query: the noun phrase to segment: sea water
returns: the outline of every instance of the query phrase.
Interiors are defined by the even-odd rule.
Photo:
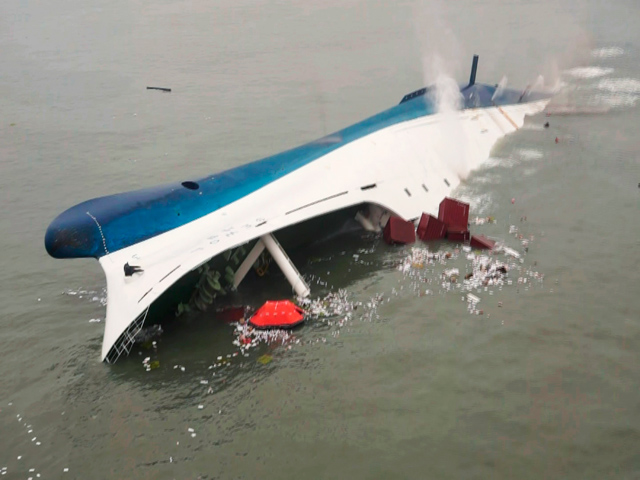
[[[0,474],[13,478],[307,478],[636,478],[640,473],[639,349],[640,145],[638,138],[640,86],[640,9],[635,1],[595,2],[369,2],[233,2],[120,0],[27,2],[8,0],[0,4],[0,189],[3,198],[0,219]],[[465,286],[463,276],[473,271],[475,254],[449,244],[430,245],[430,253],[451,254],[430,262],[423,245],[391,248],[372,234],[351,234],[314,247],[295,261],[311,283],[314,316],[290,338],[238,352],[234,328],[204,315],[185,316],[150,349],[137,349],[113,366],[99,363],[105,311],[105,281],[98,263],[92,260],[57,261],[47,256],[43,243],[45,228],[60,211],[89,198],[168,182],[188,180],[272,154],[332,132],[396,104],[403,95],[436,78],[433,58],[446,75],[464,84],[473,53],[481,55],[477,81],[494,83],[507,76],[509,88],[526,87],[543,74],[545,84],[561,89],[551,105],[575,109],[576,115],[530,117],[522,129],[497,143],[484,167],[471,172],[453,195],[471,203],[472,232],[491,236],[521,254],[519,259],[500,252],[495,258],[510,265],[503,284]],[[284,280],[274,272],[267,286],[243,294],[248,303],[291,294]],[[147,86],[170,87],[171,93],[146,90]],[[460,282],[450,281],[455,268]]]

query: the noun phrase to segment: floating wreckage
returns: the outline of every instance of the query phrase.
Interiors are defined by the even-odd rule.
[[[523,126],[525,116],[543,111],[552,95],[548,92],[509,89],[502,86],[475,83],[478,57],[474,58],[469,84],[460,87],[456,112],[438,113],[437,86],[429,86],[405,95],[398,105],[321,139],[249,164],[201,178],[88,200],[66,210],[51,223],[45,234],[45,250],[55,258],[97,258],[105,273],[108,297],[101,358],[109,363],[128,353],[139,331],[167,313],[172,316],[191,309],[206,310],[220,297],[239,286],[252,267],[259,276],[274,262],[280,268],[296,293],[304,298],[311,290],[285,251],[304,237],[300,232],[338,230],[336,219],[356,218],[364,229],[381,232],[391,216],[414,221],[424,212],[435,214],[439,204],[461,181],[457,165],[463,162],[469,171],[488,158],[495,141]],[[467,238],[468,230],[447,232]],[[451,115],[455,116],[455,133],[451,133]],[[461,141],[467,146],[462,153]]]
[[[470,237],[469,226],[469,204],[451,198],[445,197],[440,204],[438,218],[423,212],[416,230],[414,221],[406,221],[398,217],[390,217],[385,227],[383,237],[387,244],[410,244],[415,242],[416,236],[425,242],[436,240],[447,239],[454,242],[470,242],[471,247],[479,249],[492,249],[496,243],[483,235]]]

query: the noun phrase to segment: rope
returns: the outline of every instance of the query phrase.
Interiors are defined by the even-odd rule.
[[[104,235],[101,226],[95,217],[88,211],[86,213],[89,217],[93,219],[93,220],[96,224],[99,230],[101,236],[104,249],[107,255],[109,255],[109,252],[107,248],[105,236]]]
[[[518,130],[518,126],[504,110],[499,106],[497,106],[498,110],[503,114],[516,130]]]
[[[255,268],[256,273],[262,278],[268,272],[269,266],[271,262],[271,257],[267,256],[265,251],[260,256],[257,261],[258,265]]]

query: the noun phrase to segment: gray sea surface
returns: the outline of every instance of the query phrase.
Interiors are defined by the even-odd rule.
[[[363,478],[640,479],[640,5],[636,0],[444,1],[160,0],[4,0],[0,6],[0,475],[10,478],[174,479],[255,478]],[[464,83],[473,53],[480,54],[479,82],[496,83],[505,75],[511,88],[535,83],[539,75],[561,90],[550,106],[581,114],[530,117],[522,129],[497,143],[487,164],[472,173],[453,194],[472,203],[471,218],[493,216],[497,223],[473,226],[473,231],[500,238],[523,255],[510,272],[511,285],[474,289],[481,302],[470,309],[460,285],[441,280],[444,269],[470,270],[470,260],[454,245],[434,245],[456,254],[444,264],[423,265],[411,260],[412,247],[389,247],[377,235],[351,234],[317,245],[295,261],[312,282],[313,299],[344,289],[345,303],[359,309],[306,323],[287,345],[264,345],[234,358],[233,328],[207,315],[192,315],[159,339],[156,350],[136,350],[113,366],[99,362],[105,311],[105,280],[96,260],[54,260],[44,251],[43,238],[47,226],[62,210],[92,197],[194,178],[252,161],[328,134],[389,107],[444,72]],[[277,274],[244,297],[254,302],[289,290]],[[148,372],[142,362],[146,356],[160,365]],[[146,90],[147,86],[171,87],[172,93]]]

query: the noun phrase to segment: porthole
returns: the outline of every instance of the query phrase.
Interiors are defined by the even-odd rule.
[[[199,184],[193,181],[186,181],[181,183],[182,186],[190,190],[198,190],[199,188]]]

